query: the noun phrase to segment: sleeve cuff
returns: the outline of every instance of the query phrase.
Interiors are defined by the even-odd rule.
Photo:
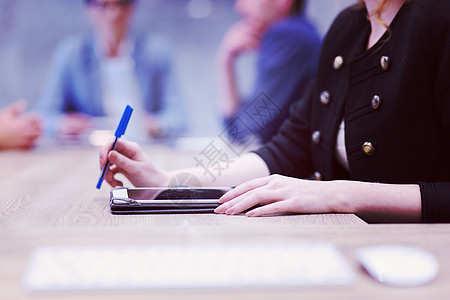
[[[422,221],[428,223],[450,223],[450,183],[437,183],[419,182],[420,192],[421,190],[422,214]]]

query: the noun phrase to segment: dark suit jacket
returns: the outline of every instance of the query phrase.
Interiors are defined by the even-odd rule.
[[[412,0],[405,3],[391,24],[391,34],[387,33],[373,48],[366,50],[370,27],[364,6],[354,6],[347,9],[338,16],[326,36],[320,58],[318,76],[315,84],[310,90],[307,101],[300,101],[292,106],[290,119],[284,123],[276,137],[257,152],[266,162],[272,172],[302,178],[314,177],[322,180],[347,179],[373,182],[396,183],[418,183],[421,188],[424,221],[437,222],[450,221],[450,13],[450,0]],[[349,171],[340,166],[336,159],[336,138],[339,125],[344,118],[345,124],[345,137]]]

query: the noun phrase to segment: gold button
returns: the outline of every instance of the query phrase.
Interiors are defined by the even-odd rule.
[[[386,71],[389,67],[390,63],[390,58],[387,56],[382,56],[380,60],[380,63],[382,70]]]
[[[330,101],[331,97],[329,92],[327,91],[323,91],[320,95],[320,102],[324,105],[328,105]]]
[[[333,63],[333,67],[335,70],[339,70],[342,69],[342,68],[344,64],[344,60],[342,56],[336,56]]]
[[[320,181],[322,180],[322,176],[321,173],[316,171],[315,173],[314,171],[314,178],[315,180]]]
[[[371,156],[375,154],[375,149],[372,143],[370,142],[365,142],[362,147],[363,152],[367,155]]]
[[[312,135],[312,142],[316,145],[318,145],[320,143],[321,137],[321,132],[319,131],[314,131]]]
[[[381,103],[381,97],[377,95],[374,95],[372,99],[371,104],[372,109],[376,110],[377,109],[380,107]]]

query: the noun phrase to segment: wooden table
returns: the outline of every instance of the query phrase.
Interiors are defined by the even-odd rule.
[[[292,215],[258,218],[248,218],[244,216],[227,216],[210,214],[200,215],[152,215],[116,216],[109,213],[109,187],[105,184],[99,191],[94,188],[99,174],[97,149],[89,148],[45,150],[29,152],[0,152],[0,189],[2,196],[0,200],[0,299],[220,299],[298,299],[302,297],[309,299],[350,299],[366,297],[372,299],[445,299],[450,291],[450,259],[447,253],[450,246],[450,225],[436,224],[369,225],[354,215],[327,214],[323,215]],[[344,255],[358,275],[354,284],[348,287],[328,288],[206,290],[177,290],[126,292],[95,292],[30,294],[21,285],[32,250],[39,246],[145,245],[158,244],[188,244],[221,242],[238,243],[243,241],[268,242],[305,241],[325,241],[334,243]],[[370,278],[359,266],[355,258],[355,250],[360,247],[375,244],[401,244],[418,246],[435,254],[440,264],[440,273],[434,282],[423,287],[399,288],[383,285]],[[156,165],[167,168],[192,166],[194,153],[177,151],[156,145],[147,149]]]

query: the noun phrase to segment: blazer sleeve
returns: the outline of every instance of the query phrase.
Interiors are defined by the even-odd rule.
[[[313,91],[313,85],[311,84],[305,97],[291,106],[289,118],[285,120],[277,134],[273,137],[271,141],[267,143],[262,147],[254,152],[260,156],[266,162],[271,174],[279,174],[299,178],[308,178],[313,173],[313,169],[310,148],[311,141],[310,136],[311,99]]]
[[[442,135],[447,149],[450,149],[450,17],[448,13],[450,10],[450,1],[429,0],[424,6],[422,11],[421,26],[422,32],[420,33],[423,38],[423,47],[425,54],[428,59],[428,69],[433,78],[435,78],[435,93],[434,97],[437,114],[443,131]],[[421,190],[422,204],[422,218],[424,222],[450,222],[450,182],[434,183],[425,183],[423,182],[419,184]],[[442,160],[448,163],[450,160],[450,150],[447,157]]]
[[[450,183],[434,183],[420,182],[419,184],[421,192],[422,208],[422,221],[429,223],[435,223],[450,222]]]

